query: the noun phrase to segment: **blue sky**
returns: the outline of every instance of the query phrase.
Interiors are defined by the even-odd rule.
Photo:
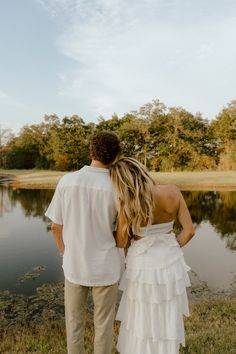
[[[236,98],[236,48],[235,44],[236,22],[236,2],[232,0],[88,0],[4,0],[0,5],[0,123],[3,128],[11,128],[16,132],[25,124],[41,123],[44,114],[56,113],[61,117],[78,113],[85,121],[96,121],[100,113],[108,118],[115,112],[121,115],[157,98],[168,106],[181,106],[193,113],[200,111],[204,117],[211,119],[230,101]]]

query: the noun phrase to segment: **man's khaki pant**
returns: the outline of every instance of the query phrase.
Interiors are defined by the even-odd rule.
[[[118,286],[116,284],[108,286],[104,286],[92,287],[92,293],[94,305],[94,325],[95,329],[94,350],[94,354],[111,354],[112,346],[113,325],[114,321]],[[84,335],[85,315],[85,311],[89,287],[76,284],[69,282],[66,278],[65,283],[65,310],[66,322],[67,344],[67,349],[69,354],[85,354],[84,345]],[[85,353],[89,354],[93,353]]]

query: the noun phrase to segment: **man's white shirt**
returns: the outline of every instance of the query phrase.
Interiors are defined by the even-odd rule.
[[[117,248],[113,234],[117,213],[110,175],[108,169],[89,166],[84,166],[81,170],[67,174],[61,178],[58,184],[52,200],[45,214],[54,223],[63,225],[63,239],[65,246],[65,251],[63,257],[63,268],[65,277],[71,282],[86,286],[102,286],[114,284],[119,280],[124,260],[123,253]]]

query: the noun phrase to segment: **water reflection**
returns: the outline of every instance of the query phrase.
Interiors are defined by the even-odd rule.
[[[0,186],[0,269],[5,269],[0,274],[0,290],[8,289],[8,290],[29,295],[35,292],[35,289],[45,283],[57,282],[63,280],[63,275],[61,267],[61,259],[54,244],[53,238],[47,227],[48,223],[44,215],[44,213],[53,195],[53,190],[15,190]],[[44,269],[37,277],[27,276],[27,280],[23,282],[20,279],[28,274],[35,273],[35,269],[40,269]]]
[[[224,237],[234,236],[230,238],[233,240],[236,236],[236,192],[215,192],[211,191],[207,192],[191,191],[184,191],[183,194],[190,211],[193,221],[196,225],[200,225],[202,221],[209,221],[217,233]],[[33,217],[40,217],[45,221],[44,212],[51,200],[54,190],[43,190],[37,189],[33,190],[21,189],[15,189],[0,187],[0,195],[1,199],[0,208],[0,212],[10,212],[15,207],[18,202],[20,203],[26,217],[32,216]],[[231,249],[235,249],[236,245],[232,242],[228,242]]]
[[[33,293],[37,287],[47,282],[55,282],[63,280],[63,275],[61,267],[61,259],[54,244],[53,237],[47,230],[48,223],[44,215],[46,209],[52,198],[54,190],[41,190],[13,189],[0,186],[0,269],[7,270],[0,273],[0,290],[5,289],[27,294]],[[183,193],[194,222],[197,226],[196,237],[184,248],[187,264],[197,273],[201,280],[206,281],[213,288],[228,289],[236,273],[236,259],[234,251],[236,250],[236,192],[194,192],[185,191]],[[39,266],[44,266],[45,270],[32,280],[28,280],[28,276]],[[18,279],[26,274],[26,281],[20,284]]]
[[[20,203],[26,217],[32,216],[33,217],[42,217],[44,220],[44,213],[51,200],[52,196],[54,192],[53,190],[27,189],[16,189],[0,187],[1,203],[0,202],[1,213],[11,211],[15,207],[18,202]]]
[[[193,221],[198,225],[200,225],[202,221],[209,221],[218,235],[219,235],[223,238],[227,239],[226,246],[232,250],[236,250],[236,192],[195,192],[185,191],[183,193],[191,214]]]

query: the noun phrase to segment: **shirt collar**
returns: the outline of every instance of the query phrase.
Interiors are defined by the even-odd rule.
[[[86,165],[86,166],[83,167],[83,169],[84,169],[91,172],[96,172],[105,173],[109,173],[109,169],[105,168],[103,168],[91,166]]]

